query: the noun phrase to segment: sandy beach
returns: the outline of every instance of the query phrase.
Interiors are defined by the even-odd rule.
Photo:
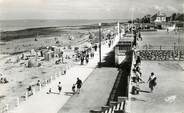
[[[29,85],[36,85],[37,81],[39,80],[43,81],[49,79],[51,75],[53,75],[61,70],[66,68],[67,65],[73,66],[78,64],[72,56],[75,55],[74,48],[77,47],[82,48],[90,43],[94,43],[98,41],[98,25],[86,25],[84,26],[76,26],[70,27],[72,26],[65,27],[59,28],[61,27],[51,28],[40,28],[16,31],[11,31],[3,33],[4,38],[1,38],[0,51],[0,71],[2,75],[6,77],[9,82],[6,84],[1,84],[0,87],[0,101],[1,104],[9,103],[11,109],[15,104],[16,97],[21,97],[24,95]],[[54,58],[49,61],[43,61],[44,58],[39,56],[37,60],[42,66],[29,68],[25,66],[28,61],[22,59],[17,62],[17,58],[19,59],[23,53],[24,54],[29,56],[32,49],[37,50],[40,48],[48,47],[51,46],[55,46],[63,48],[64,53],[64,57],[68,56],[71,58],[65,58],[63,63],[56,65],[55,63],[58,58]],[[102,36],[104,37],[110,31],[114,30],[113,24],[106,24],[102,29]],[[35,33],[36,31],[40,33],[37,35],[31,36],[30,33]],[[90,34],[92,33],[93,39],[89,39]],[[35,57],[30,57],[31,59],[35,59]],[[22,97],[22,101],[25,99]],[[5,36],[6,33],[6,38]]]

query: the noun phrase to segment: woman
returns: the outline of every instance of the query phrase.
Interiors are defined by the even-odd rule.
[[[61,82],[59,82],[58,87],[59,95],[61,93],[62,87]]]
[[[149,87],[151,91],[151,93],[156,85],[156,79],[157,79],[153,72],[152,72],[148,80],[149,84]]]
[[[80,93],[80,89],[82,85],[82,81],[78,78],[77,79],[77,83],[76,81],[77,89],[77,93],[79,94]]]

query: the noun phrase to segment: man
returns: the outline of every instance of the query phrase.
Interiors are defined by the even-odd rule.
[[[77,83],[76,81],[77,89],[76,93],[80,94],[78,93],[80,93],[80,89],[82,85],[82,81],[78,78],[77,79]]]
[[[89,54],[87,53],[85,57],[86,63],[87,65],[89,61]]]
[[[97,44],[95,44],[94,49],[96,52],[97,50]]]
[[[138,35],[139,38],[142,42],[142,38],[141,33],[139,30]]]
[[[151,92],[153,92],[153,90],[156,85],[156,79],[157,79],[153,72],[152,72],[148,80],[149,84],[149,89],[150,87]]]
[[[81,65],[85,64],[84,63],[84,56],[85,55],[81,54]]]
[[[141,64],[141,60],[140,56],[137,56],[136,63],[136,65]]]

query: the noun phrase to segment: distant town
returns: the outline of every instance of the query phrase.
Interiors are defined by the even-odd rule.
[[[184,25],[184,13],[174,13],[171,15],[169,15],[169,16],[164,13],[163,13],[159,11],[160,12],[158,12],[154,14],[150,14],[146,15],[141,18],[139,18],[133,19],[134,24],[135,23],[143,23],[140,25],[141,29],[147,30],[162,29],[167,29],[167,27],[169,31],[169,28],[173,27],[177,29],[181,29]],[[130,20],[127,22],[131,23],[132,21],[133,20]]]

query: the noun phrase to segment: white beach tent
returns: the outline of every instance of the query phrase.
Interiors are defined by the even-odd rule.
[[[84,43],[83,47],[86,48],[91,48],[92,46],[92,44],[88,42]]]

